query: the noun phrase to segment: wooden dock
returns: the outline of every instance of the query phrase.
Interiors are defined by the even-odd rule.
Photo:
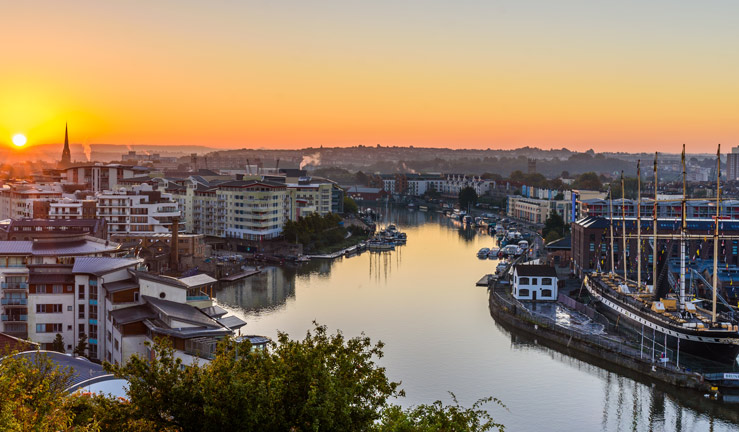
[[[255,275],[261,273],[261,269],[252,269],[235,274],[227,276],[221,278],[220,281],[225,282],[230,282]]]

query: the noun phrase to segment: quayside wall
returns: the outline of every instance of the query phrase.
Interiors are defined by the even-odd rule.
[[[489,298],[490,311],[494,318],[537,338],[544,339],[567,348],[576,350],[646,376],[678,387],[689,388],[701,391],[709,391],[711,386],[699,373],[685,371],[671,364],[662,364],[653,362],[648,358],[641,358],[639,351],[623,344],[600,335],[592,335],[576,332],[557,325],[554,321],[542,316],[533,314],[522,306],[506,293],[507,288],[491,287]]]

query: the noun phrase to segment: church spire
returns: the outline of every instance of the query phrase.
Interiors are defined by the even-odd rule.
[[[65,122],[65,134],[64,147],[61,158],[60,165],[66,167],[71,165],[71,154],[69,146],[68,135],[68,126]]]

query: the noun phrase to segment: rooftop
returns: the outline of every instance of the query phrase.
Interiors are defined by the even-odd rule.
[[[550,277],[557,278],[556,270],[552,267],[545,265],[531,265],[521,264],[515,266],[515,272],[520,276],[527,276]]]
[[[98,276],[120,269],[128,267],[132,267],[144,261],[141,259],[117,258],[101,257],[79,257],[74,261],[73,273],[79,273],[92,274]]]

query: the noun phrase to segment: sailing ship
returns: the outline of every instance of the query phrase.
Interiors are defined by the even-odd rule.
[[[734,363],[739,353],[739,324],[734,316],[732,307],[727,305],[726,311],[717,312],[717,282],[718,244],[722,237],[719,232],[720,210],[720,147],[717,155],[716,212],[713,224],[713,280],[711,284],[704,280],[712,292],[712,308],[708,310],[701,307],[702,302],[693,298],[686,290],[686,242],[706,236],[688,233],[686,218],[687,209],[686,205],[687,197],[685,159],[685,146],[683,146],[682,158],[683,178],[683,193],[679,235],[673,233],[657,234],[658,201],[657,190],[657,156],[655,152],[654,173],[654,201],[652,239],[652,284],[648,285],[642,280],[641,191],[641,175],[640,164],[637,165],[638,191],[636,218],[636,235],[626,233],[625,205],[621,217],[623,264],[623,275],[617,275],[615,263],[613,205],[612,196],[609,196],[609,216],[611,251],[611,264],[609,273],[592,273],[584,278],[583,283],[592,298],[596,300],[596,307],[606,315],[624,325],[642,333],[647,330],[664,337],[665,346],[678,352],[685,352],[722,363]],[[680,265],[678,280],[669,270],[669,251],[666,246],[660,250],[658,243],[659,238],[666,243],[677,239],[680,247],[679,257]],[[630,280],[627,265],[627,238],[635,238],[637,244],[637,280]],[[623,198],[624,184],[622,171],[621,180]]]

